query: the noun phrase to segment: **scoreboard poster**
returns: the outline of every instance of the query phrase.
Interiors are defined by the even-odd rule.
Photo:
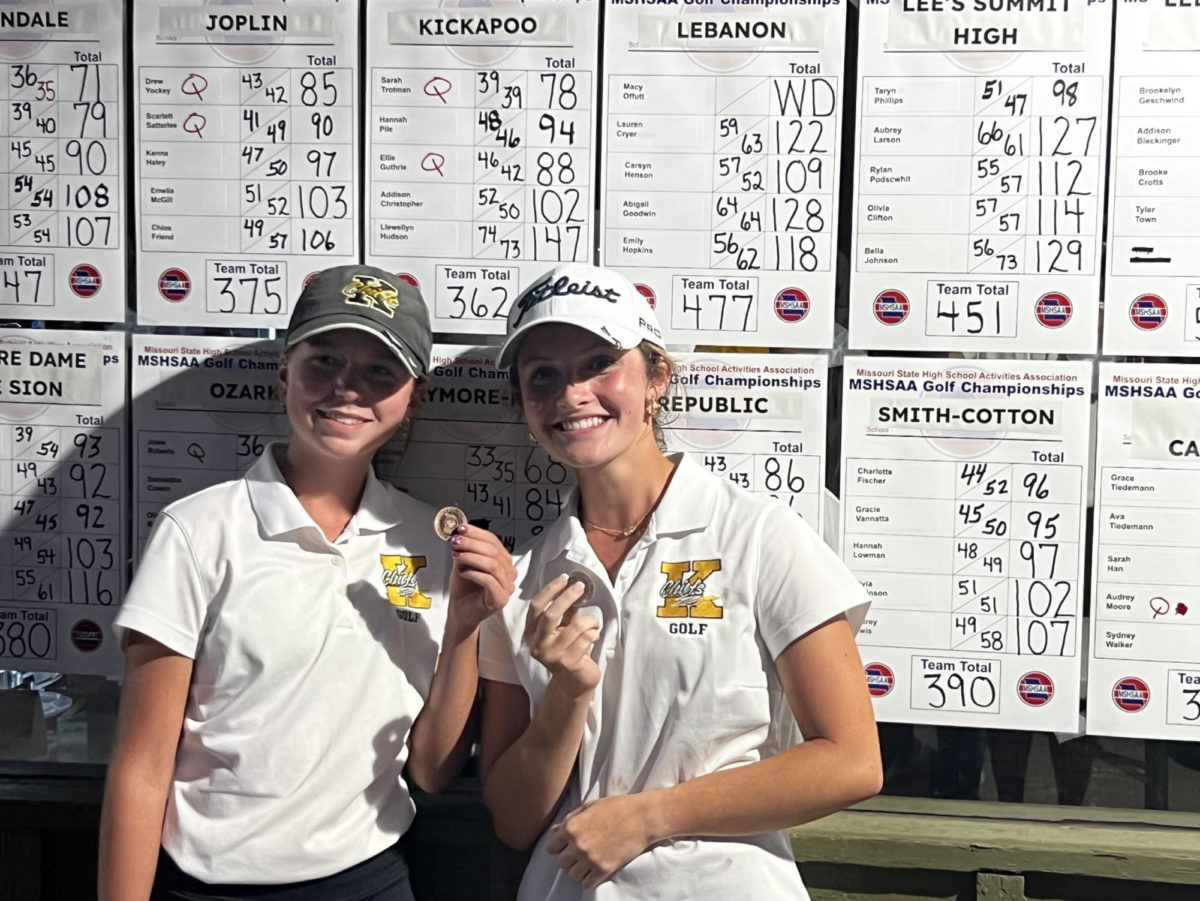
[[[1085,528],[1089,460],[1091,363],[848,357],[844,369],[841,553],[874,602],[857,637],[877,717],[882,721],[1075,732],[1078,727]]]
[[[665,399],[663,417],[665,439],[669,452],[685,451],[714,474],[754,493],[779,498],[819,533],[823,533],[828,375],[826,356],[818,354],[685,353],[673,357],[678,365],[673,387]]]
[[[202,3],[197,0],[138,0],[133,9],[134,158],[137,171],[137,226],[138,322],[154,325],[269,328],[286,326],[292,302],[308,276],[326,267],[359,261],[359,114],[357,77],[359,8],[357,0],[290,2]]]
[[[1149,0],[1143,3],[1120,3],[1117,7],[1113,96],[1113,137],[1109,191],[1109,230],[1103,340],[1105,354],[1200,357],[1200,226],[1194,211],[1200,199],[1200,179],[1192,162],[1200,152],[1200,27],[1190,9],[1173,0]]]
[[[1200,398],[1200,374],[1193,365],[1103,363],[1100,368],[1094,520],[1092,634],[1088,668],[1087,731],[1091,734],[1192,741],[1200,739],[1200,547],[1200,428],[1195,410]]]
[[[605,10],[605,38],[600,260],[626,274],[655,307],[670,343],[825,349],[832,346],[838,217],[846,6],[838,0],[802,6],[765,3],[659,6],[609,0]]]
[[[507,373],[495,369],[495,348],[436,345],[429,389],[409,434],[401,434],[376,456],[376,474],[436,508],[452,504],[464,510],[471,521],[490,529],[512,551],[541,534],[567,508],[574,481],[570,470],[533,442],[513,400]],[[712,472],[750,491],[777,497],[821,533],[826,429],[827,365],[823,355],[790,355],[697,353],[678,355],[679,369],[660,418],[669,452],[686,451]]]
[[[291,428],[277,392],[280,342],[231,338],[167,335],[134,335],[131,387],[133,397],[132,450],[134,465],[133,519],[135,556],[140,553],[159,511],[170,503],[215,484],[238,478],[253,464],[272,440],[286,436]]]
[[[850,346],[861,349],[1094,353],[1097,341],[1112,9],[1107,0],[898,0],[883,4],[866,0],[860,9],[850,324]]]
[[[495,367],[496,348],[434,345],[429,388],[410,431],[402,431],[375,456],[376,475],[438,509],[451,504],[463,510],[471,522],[491,530],[511,552],[538,535],[563,512],[574,483],[570,472],[532,441],[512,396],[508,373]]]
[[[511,302],[544,272],[563,261],[592,262],[594,239],[594,162],[600,0],[534,0],[518,3],[433,3],[428,0],[373,0],[367,5],[368,161],[368,261],[394,272],[421,289],[429,304],[435,332],[502,335]]]
[[[125,592],[127,499],[125,459],[125,351],[123,334],[62,330],[0,329],[0,556],[0,669],[119,676],[124,661],[111,625]]]
[[[0,195],[0,316],[20,319],[119,322],[125,319],[126,189],[124,139],[125,117],[124,8],[120,0],[82,0],[70,4],[10,3],[0,7],[0,100],[3,104],[2,133],[4,169]]]

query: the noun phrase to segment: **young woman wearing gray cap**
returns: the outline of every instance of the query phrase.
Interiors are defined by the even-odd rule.
[[[484,687],[482,758],[484,796],[501,839],[532,851],[518,897],[524,901],[692,901],[696,899],[798,901],[806,897],[784,828],[824,815],[879,791],[881,768],[872,710],[853,636],[868,600],[857,580],[810,528],[782,503],[747,493],[685,454],[666,456],[656,440],[657,416],[673,375],[654,313],[628,280],[615,272],[570,263],[541,278],[514,305],[499,365],[511,368],[531,437],[576,475],[578,488],[562,514],[518,560],[518,594],[480,632],[480,670]],[[792,743],[793,715],[806,741]]]
[[[117,743],[110,766],[101,829],[100,901],[253,897],[281,901],[401,901],[412,898],[398,841],[415,814],[403,769],[424,789],[434,792],[456,774],[467,752],[466,724],[475,693],[478,623],[507,602],[516,576],[509,555],[491,533],[462,523],[447,542],[432,530],[436,511],[374,478],[372,455],[418,409],[432,351],[429,317],[419,292],[381,269],[345,266],[323,271],[305,287],[293,311],[278,379],[292,430],[287,441],[270,446],[243,478],[205,489],[162,510],[116,623],[124,635],[126,667]]]

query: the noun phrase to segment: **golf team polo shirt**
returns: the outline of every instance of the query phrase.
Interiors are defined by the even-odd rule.
[[[529,599],[552,578],[581,568],[591,573],[597,589],[585,611],[601,620],[601,635],[592,652],[603,674],[589,712],[575,771],[553,823],[590,800],[672,786],[707,773],[759,761],[791,746],[795,726],[773,662],[790,643],[843,611],[857,630],[869,602],[860,584],[815,532],[782,503],[745,492],[683,455],[668,489],[612,583],[588,543],[572,502],[539,542],[518,560],[518,595],[481,632],[480,671],[485,678],[522,685],[536,709],[549,683],[549,672],[531,656],[522,639]],[[592,891],[584,891],[545,849],[549,829],[534,848],[519,898],[558,901],[570,899],[654,899],[658,901],[805,899],[805,894],[785,832],[735,838],[678,839],[654,845]]]
[[[369,475],[358,510],[337,540],[328,542],[281,476],[269,447],[243,478],[219,484],[171,504],[160,513],[116,624],[142,633],[195,661],[163,831],[162,845],[184,872],[209,883],[290,883],[325,876],[353,866],[392,845],[411,823],[415,810],[402,776],[410,729],[427,696],[443,636],[451,558],[431,528],[433,509]]]

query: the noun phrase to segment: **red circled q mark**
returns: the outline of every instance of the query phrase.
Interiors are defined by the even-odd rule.
[[[1149,600],[1149,605],[1153,613],[1153,619],[1157,619],[1161,615],[1168,613],[1170,609],[1170,604],[1165,598],[1159,597],[1154,597]]]
[[[426,154],[421,161],[421,170],[428,172],[436,172],[441,177],[445,177],[443,170],[446,160],[445,156],[439,153],[435,153],[431,152]]]
[[[198,138],[203,139],[203,130],[206,126],[207,122],[206,117],[201,114],[195,113],[190,113],[184,121],[181,128],[186,132],[196,135]]]
[[[449,102],[445,98],[449,93],[452,87],[452,83],[447,79],[441,76],[435,76],[426,82],[423,89],[424,93],[428,96],[435,97],[445,104]]]
[[[209,83],[207,79],[202,75],[195,73],[189,73],[185,78],[181,86],[182,93],[196,97],[198,100],[203,101],[203,93],[207,90]]]

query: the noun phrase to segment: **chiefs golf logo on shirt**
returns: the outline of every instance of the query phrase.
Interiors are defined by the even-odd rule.
[[[380,559],[383,570],[383,584],[385,588],[388,602],[395,608],[408,608],[408,610],[396,609],[397,615],[406,620],[415,620],[415,616],[410,613],[405,615],[410,610],[431,608],[431,598],[422,592],[418,583],[417,572],[426,566],[426,556],[380,555]]]
[[[710,559],[678,562],[665,562],[660,565],[660,571],[667,577],[659,592],[664,604],[656,608],[656,617],[663,618],[719,619],[723,617],[723,608],[717,604],[721,596],[714,593],[708,583],[709,578],[722,568],[720,559]]]
[[[347,298],[346,303],[368,307],[390,318],[394,317],[394,312],[398,306],[398,296],[395,287],[374,276],[354,276],[353,280],[343,288],[342,293]]]

